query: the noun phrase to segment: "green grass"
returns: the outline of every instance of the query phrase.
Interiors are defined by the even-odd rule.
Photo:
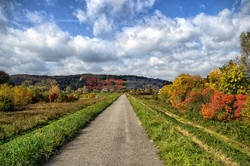
[[[174,108],[169,104],[159,101],[153,100],[152,97],[148,96],[147,97],[141,96],[136,96],[141,99],[140,100],[144,102],[145,104],[149,103],[151,104],[149,105],[162,111],[168,111],[194,123],[200,125],[213,131],[217,133],[219,133],[226,136],[231,139],[241,143],[249,147],[250,145],[250,126],[240,121],[234,121],[224,122],[213,120],[207,120],[202,117],[197,110],[188,110],[184,113],[179,110]]]
[[[97,93],[96,98],[90,99],[82,99],[82,98],[77,101],[73,102],[55,103],[39,103],[27,105],[24,110],[13,112],[0,112],[0,145],[9,141],[19,136],[27,133],[44,126],[64,116],[66,116],[77,111],[95,103],[102,101],[109,97],[110,93],[103,93],[98,95]]]
[[[241,164],[242,165],[249,165],[250,163],[249,158],[250,160],[249,152],[248,152],[233,144],[229,144],[222,139],[218,138],[218,137],[203,130],[186,123],[183,123],[179,121],[174,118],[167,115],[161,110],[165,110],[167,108],[161,108],[161,104],[159,104],[159,102],[152,100],[146,99],[142,99],[143,103],[145,104],[149,107],[154,110],[155,114],[157,114],[157,116],[162,117],[166,121],[177,127],[177,126],[187,131],[203,142],[210,147],[221,153],[225,154],[228,158],[229,157],[234,161]],[[243,132],[242,135],[245,135],[245,137],[250,137],[244,134],[246,133],[244,132]],[[221,123],[220,127],[222,128],[223,123]],[[168,109],[172,109],[169,106]]]
[[[0,166],[23,165],[39,165],[45,161],[49,156],[53,155],[57,148],[61,146],[71,138],[77,134],[79,130],[111,104],[118,98],[119,94],[112,94],[105,100],[97,103],[93,105],[81,110],[62,118],[32,132],[16,138],[0,146]]]
[[[217,159],[214,155],[205,151],[196,144],[189,138],[183,135],[175,130],[176,125],[168,121],[163,117],[155,112],[152,112],[142,105],[136,100],[132,97],[128,96],[130,102],[150,138],[154,141],[158,149],[158,153],[161,159],[164,161],[165,165],[219,165],[223,165],[221,161]]]

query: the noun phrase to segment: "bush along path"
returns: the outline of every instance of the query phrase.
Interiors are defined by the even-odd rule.
[[[158,108],[153,104],[148,102],[144,102],[135,97],[129,96],[129,99],[136,112],[143,124],[147,131],[149,135],[157,145],[160,151],[159,153],[160,157],[164,160],[166,165],[186,164],[187,163],[191,164],[212,165],[250,165],[250,160],[249,151],[247,151],[247,147],[244,148],[239,144],[229,138],[225,139],[225,136],[216,134],[213,131],[207,130],[203,127],[194,125],[193,123],[186,120],[165,110],[163,111]],[[182,158],[178,157],[169,158],[174,154],[178,156],[183,155]],[[210,160],[213,159],[213,163],[208,161],[206,160]],[[179,141],[183,139],[188,142]],[[231,143],[234,142],[235,144]]]
[[[107,99],[103,101],[99,102],[95,104],[70,115],[62,118],[46,126],[12,140],[11,141],[0,146],[0,166],[23,165],[39,165],[49,158],[49,156],[53,155],[57,148],[61,146],[71,138],[76,135],[81,128],[82,128],[95,117],[111,104],[119,97],[119,94],[114,94]]]

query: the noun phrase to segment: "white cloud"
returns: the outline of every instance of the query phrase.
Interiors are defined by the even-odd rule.
[[[113,32],[117,25],[117,18],[123,18],[129,13],[124,21],[129,21],[129,18],[133,18],[135,14],[153,6],[154,1],[125,1],[108,0],[110,1],[98,0],[94,1],[86,0],[87,5],[85,10],[78,9],[74,14],[81,23],[89,23],[93,28],[93,34],[98,37],[89,37],[81,35],[74,36],[62,30],[59,26],[52,22],[43,21],[38,17],[40,13],[31,13],[30,17],[33,22],[39,22],[32,27],[24,29],[13,28],[6,26],[8,20],[4,15],[3,9],[0,4],[0,26],[5,27],[5,33],[1,32],[0,45],[0,69],[3,69],[12,74],[16,73],[69,74],[73,74],[87,72],[118,74],[131,74],[147,76],[157,78],[172,79],[181,73],[200,74],[204,76],[212,69],[219,67],[240,54],[239,47],[239,37],[241,32],[246,31],[250,31],[250,15],[246,14],[248,11],[249,1],[242,1],[240,10],[236,13],[227,9],[222,10],[218,15],[209,15],[202,13],[192,18],[170,18],[166,16],[159,11],[155,11],[151,16],[144,17],[133,26],[124,26],[121,30],[114,32],[112,38],[103,39],[99,37],[103,33]],[[128,12],[133,9],[132,13]],[[108,6],[109,10],[105,10]]]
[[[104,34],[108,33],[112,31],[113,25],[112,21],[108,21],[105,15],[101,15],[96,21],[93,26],[93,33],[96,37],[97,36],[100,34],[104,33]]]
[[[137,14],[146,11],[144,10],[150,8],[154,5],[155,1],[156,0],[132,0],[126,1],[128,0],[86,0],[86,6],[85,10],[78,9],[72,14],[76,16],[80,23],[86,22],[86,23],[91,25],[93,28],[93,33],[95,36],[112,33],[111,32],[116,27],[113,25],[120,24],[125,24],[129,23],[134,20],[137,16]],[[117,24],[112,24],[115,22]]]
[[[155,65],[161,65],[165,64],[164,61],[163,61],[156,57],[150,57],[149,61],[150,65],[154,66]]]
[[[112,48],[112,45],[107,42],[100,39],[94,38],[92,39],[87,37],[81,36],[72,36],[67,33],[63,31],[54,23],[43,23],[30,28],[24,30],[20,30],[12,28],[7,28],[8,34],[0,34],[2,36],[0,39],[0,68],[3,69],[12,74],[16,73],[53,74],[61,73],[53,69],[60,69],[61,72],[70,73],[64,69],[65,65],[69,69],[71,64],[77,66],[82,63],[92,63],[112,61],[116,60],[114,51],[111,49],[107,49],[108,47]],[[70,64],[63,64],[68,62]]]
[[[82,23],[86,21],[87,21],[86,15],[84,11],[80,9],[77,9],[73,14],[76,16],[80,23]]]
[[[46,13],[43,11],[36,11],[32,12],[27,10],[25,10],[26,12],[26,16],[27,20],[33,23],[40,23],[44,22],[44,21],[46,17]]]
[[[116,50],[112,49],[112,44],[107,41],[102,40],[97,38],[92,38],[81,36],[75,36],[77,37],[73,37],[70,43],[70,47],[74,48],[73,49],[73,52],[77,57],[85,62],[93,63],[96,62],[103,62],[107,61],[114,60],[116,59],[115,55],[115,51]]]

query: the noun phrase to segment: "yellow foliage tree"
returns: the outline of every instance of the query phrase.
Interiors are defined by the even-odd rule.
[[[13,95],[14,102],[14,106],[17,107],[21,107],[27,105],[27,104],[32,102],[32,98],[34,97],[34,93],[32,91],[25,87],[21,86],[16,86],[13,88],[14,96]]]
[[[52,102],[56,101],[59,96],[60,92],[60,89],[58,85],[54,86],[52,86],[49,91],[49,101]]]
[[[13,92],[12,87],[6,84],[2,84],[1,86],[0,84],[0,111],[8,111],[12,109],[13,107]]]
[[[160,100],[164,101],[168,100],[172,87],[172,85],[166,85],[164,86],[163,86],[159,93],[159,96]]]
[[[247,93],[247,89],[249,89],[249,81],[246,76],[243,66],[237,65],[232,61],[230,61],[230,62],[219,69],[213,70],[212,73],[211,71],[207,77],[207,81],[206,86],[207,86],[213,89],[216,89],[224,93],[231,94],[237,94],[242,93],[240,94],[245,94]]]
[[[170,100],[173,106],[177,108],[178,108],[182,107],[184,103],[183,103],[188,96],[191,91],[200,91],[204,88],[205,84],[205,83],[204,79],[200,76],[196,75],[192,76],[188,74],[181,74],[174,80],[172,85],[171,86]]]
[[[207,79],[208,80],[205,85],[210,88],[212,89],[216,89],[219,87],[217,87],[219,83],[219,81],[221,77],[221,71],[218,69],[214,69],[216,70],[213,70],[208,74]]]

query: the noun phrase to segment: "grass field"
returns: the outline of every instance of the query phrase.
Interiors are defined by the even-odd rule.
[[[182,113],[177,113],[177,110],[173,110],[170,106],[154,100],[150,97],[137,96],[135,97],[129,96],[129,99],[133,107],[141,121],[149,136],[155,143],[159,151],[159,155],[166,165],[250,165],[249,142],[249,128],[247,128],[240,123],[234,122],[225,124],[221,122],[208,121],[201,119],[193,119],[188,115],[182,117]],[[228,133],[224,134],[226,130]]]
[[[11,112],[0,112],[0,144],[7,141],[8,140],[24,131],[26,131],[35,127],[45,124],[51,120],[56,119],[64,115],[71,113],[105,99],[105,95],[103,95],[99,97],[94,99],[81,99],[75,102],[65,103],[41,103],[31,104],[25,107],[25,109],[21,111]]]
[[[95,117],[118,98],[119,94],[116,93],[112,94],[106,95],[106,99],[76,112],[58,119],[40,128],[28,133],[18,137],[4,144],[0,145],[0,166],[9,165],[39,165],[46,160],[49,156],[53,155],[55,151],[58,147],[62,145],[71,138],[83,127],[91,120]]]

